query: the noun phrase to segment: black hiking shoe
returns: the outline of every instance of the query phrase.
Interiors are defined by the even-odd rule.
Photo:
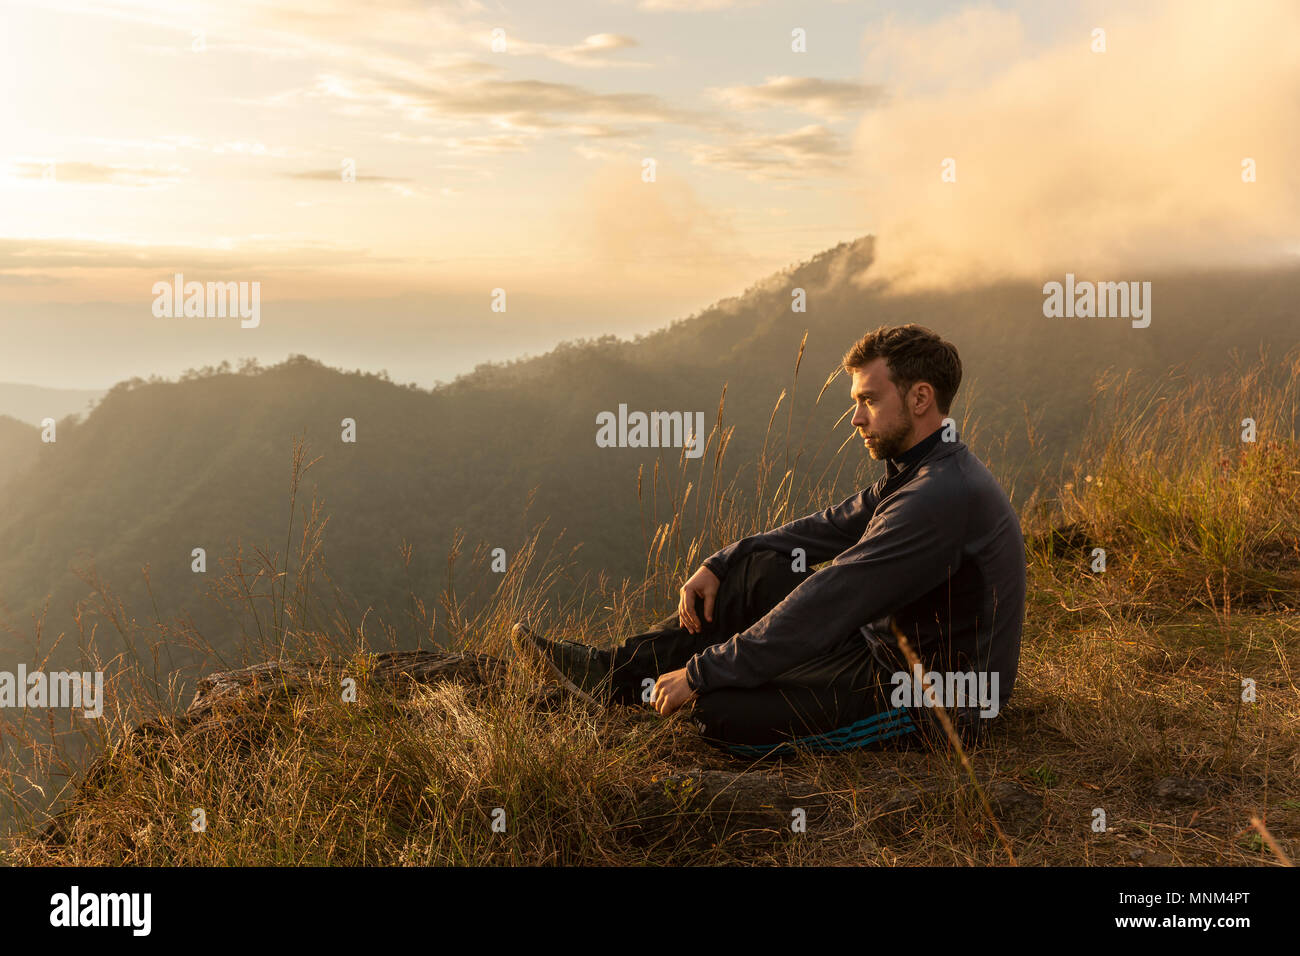
[[[608,651],[570,640],[553,641],[535,634],[526,624],[521,622],[514,625],[511,636],[516,656],[539,662],[569,691],[585,701],[601,707],[608,706],[611,700],[610,655]]]

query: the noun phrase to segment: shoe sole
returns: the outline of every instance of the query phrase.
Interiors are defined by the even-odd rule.
[[[512,645],[516,652],[517,657],[525,657],[534,662],[542,664],[546,669],[561,685],[565,690],[588,703],[601,708],[606,707],[605,703],[580,688],[561,670],[553,662],[534,641],[535,634],[528,626],[518,622],[512,629]]]

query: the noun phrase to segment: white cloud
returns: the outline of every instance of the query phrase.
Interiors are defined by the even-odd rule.
[[[1046,47],[1027,47],[1013,15],[986,10],[962,11],[931,25],[892,26],[881,34],[868,63],[885,56],[893,70],[889,101],[865,114],[855,136],[856,165],[868,213],[879,221],[876,273],[900,285],[982,281],[1002,275],[1034,276],[1093,271],[1122,278],[1136,271],[1193,264],[1246,264],[1279,258],[1300,231],[1300,190],[1294,189],[1294,157],[1300,153],[1300,59],[1293,48],[1300,31],[1300,7],[1291,0],[1244,0],[1229,6],[1209,0],[1168,0],[1138,8],[1120,8],[1094,22],[1081,19],[1072,32]],[[1090,52],[1090,30],[1099,23],[1107,30],[1108,52]],[[1242,157],[1254,157],[1260,166],[1258,183],[1241,182]],[[941,181],[941,162],[955,159],[957,182]]]
[[[883,87],[846,81],[830,80],[810,77],[777,76],[767,78],[763,84],[722,87],[711,92],[730,108],[745,110],[780,108],[801,111],[832,121],[860,113],[880,101],[883,95]]]

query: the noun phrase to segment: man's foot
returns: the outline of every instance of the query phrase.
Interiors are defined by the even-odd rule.
[[[535,634],[526,624],[521,622],[514,625],[511,636],[516,655],[542,664],[569,691],[587,702],[603,707],[608,705],[611,697],[610,662],[609,652],[581,643],[567,640],[553,641]]]

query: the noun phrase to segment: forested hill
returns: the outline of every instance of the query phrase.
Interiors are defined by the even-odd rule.
[[[1007,283],[960,291],[893,296],[853,280],[870,268],[872,240],[845,243],[650,336],[564,344],[545,356],[486,366],[432,391],[393,383],[383,375],[345,373],[300,356],[271,368],[207,369],[172,381],[122,382],[82,421],[62,420],[54,443],[40,443],[40,430],[0,419],[0,591],[14,632],[0,634],[0,669],[33,658],[30,613],[51,596],[42,648],[61,632],[72,633],[71,608],[89,590],[72,569],[92,563],[139,617],[187,615],[218,644],[234,637],[234,624],[201,595],[232,545],[285,551],[291,448],[304,435],[313,459],[298,505],[316,490],[329,517],[323,556],[332,577],[363,605],[403,609],[411,589],[431,604],[446,581],[447,553],[457,529],[464,530],[466,551],[481,543],[511,552],[538,521],[580,548],[577,570],[635,576],[645,565],[644,533],[654,520],[637,505],[638,470],[674,461],[677,453],[653,448],[599,448],[595,420],[601,411],[702,411],[710,429],[725,385],[725,423],[736,426],[725,467],[742,469],[759,451],[778,394],[790,387],[800,342],[808,334],[791,418],[788,397],[772,427],[806,438],[816,470],[850,433],[846,422],[832,435],[832,425],[848,406],[848,380],[837,378],[818,405],[813,402],[849,344],[877,325],[917,322],[935,329],[960,347],[966,375],[952,416],[960,423],[969,410],[978,427],[962,436],[1024,498],[1029,478],[1070,451],[1086,423],[1096,375],[1111,367],[1146,382],[1182,362],[1194,373],[1222,368],[1235,347],[1249,360],[1268,342],[1279,352],[1294,345],[1300,271],[1096,277],[1153,281],[1151,326],[1135,330],[1126,319],[1045,319],[1041,284]],[[852,441],[837,493],[846,494],[880,468]],[[207,549],[208,575],[191,571],[192,549]],[[792,311],[792,289],[804,289],[807,311]],[[341,441],[344,419],[355,420],[356,442]],[[1026,413],[1038,442],[1034,455],[1027,448]],[[408,568],[399,554],[404,541],[415,548]],[[152,586],[151,599],[140,572],[147,565]]]
[[[0,415],[0,488],[12,478],[23,472],[36,458],[39,442],[39,430],[33,426],[6,415]]]

